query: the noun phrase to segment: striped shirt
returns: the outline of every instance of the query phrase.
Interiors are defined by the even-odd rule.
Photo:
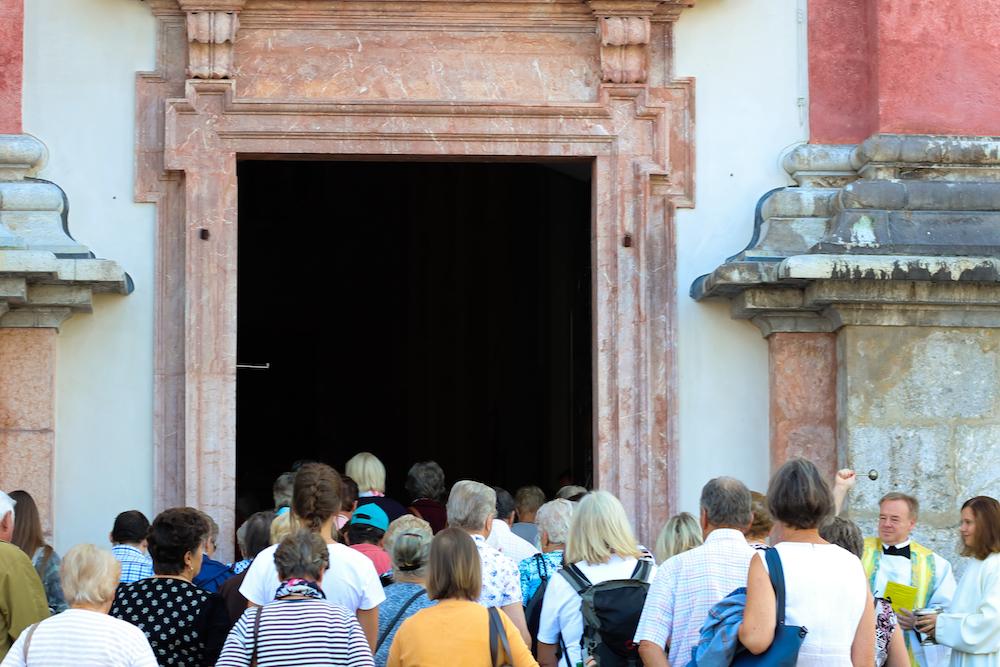
[[[311,665],[335,665],[339,667],[373,667],[373,657],[369,643],[355,615],[341,606],[315,599],[290,599],[275,601],[262,608],[258,639],[258,667],[269,667]],[[250,663],[253,650],[253,630],[257,607],[245,611],[228,636],[216,667],[247,667]]]
[[[63,666],[71,663],[75,667],[156,667],[157,663],[152,650],[143,632],[131,624],[98,612],[81,609],[70,609],[41,622],[32,636],[28,649],[28,663],[32,667]],[[2,663],[6,667],[25,667],[24,645],[30,630],[24,630]]]
[[[737,588],[746,586],[750,563],[756,552],[747,542],[743,534],[735,529],[714,529],[702,545],[663,561],[649,589],[634,639],[636,643],[646,639],[664,648],[669,641],[669,664],[683,665],[690,661],[692,649],[697,643],[709,609]]]

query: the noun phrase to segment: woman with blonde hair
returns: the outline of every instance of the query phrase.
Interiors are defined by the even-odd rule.
[[[36,667],[61,666],[69,663],[85,665],[105,665],[111,667],[156,667],[157,663],[145,634],[136,625],[108,616],[119,582],[121,566],[110,550],[84,543],[71,548],[62,559],[60,567],[61,582],[68,609],[62,613],[31,626],[22,632],[2,662],[3,667]]]
[[[545,592],[537,638],[539,663],[543,667],[572,666],[585,662],[583,642],[583,621],[580,596],[571,581],[573,577],[593,585],[612,580],[626,580],[637,578],[647,582],[655,575],[656,567],[647,561],[639,559],[642,554],[621,502],[608,491],[592,491],[580,500],[575,510],[564,553],[564,566],[560,573],[564,576],[555,576],[549,582]],[[561,658],[557,656],[560,641],[564,642],[565,651]],[[635,612],[636,625],[642,610],[641,602]]]
[[[329,571],[322,581],[322,589],[328,602],[343,606],[356,615],[373,650],[378,636],[378,606],[386,597],[372,561],[360,553],[336,541],[333,526],[340,508],[341,496],[341,475],[326,464],[308,463],[295,474],[291,512],[299,527],[316,533],[326,541],[329,557]],[[260,552],[251,565],[239,591],[252,605],[263,606],[273,601],[281,582],[275,560],[276,544]]]
[[[425,587],[433,530],[428,522],[411,515],[404,515],[391,523],[384,537],[384,549],[391,556],[393,583],[385,587],[386,601],[380,606],[379,629],[379,638],[375,656],[375,667],[384,667],[387,661],[390,646],[400,624],[421,609],[432,606],[435,602],[428,597]]]
[[[386,484],[386,470],[381,461],[373,454],[369,452],[360,452],[346,462],[345,474],[357,483],[358,489],[358,508],[369,503],[374,503],[386,512],[390,522],[408,512],[400,503],[385,496]]]
[[[654,553],[659,564],[674,556],[687,551],[703,544],[703,532],[698,520],[695,516],[687,512],[683,512],[670,518],[661,532],[654,548]]]
[[[450,527],[438,533],[431,542],[426,583],[428,596],[438,602],[433,606],[419,611],[402,623],[395,634],[388,656],[387,667],[451,667],[456,664],[465,667],[483,667],[510,664],[514,667],[538,667],[518,629],[503,612],[494,608],[488,609],[476,602],[481,594],[481,562],[476,544],[465,531],[456,527]],[[491,646],[491,626],[496,629],[496,641]]]

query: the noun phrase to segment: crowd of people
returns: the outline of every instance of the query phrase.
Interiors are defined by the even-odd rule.
[[[775,472],[765,493],[754,492],[734,477],[713,478],[702,488],[699,516],[684,512],[668,519],[651,552],[638,542],[621,501],[606,491],[564,485],[551,501],[534,485],[510,492],[467,479],[446,487],[443,468],[433,461],[414,464],[407,475],[408,506],[386,496],[386,469],[376,456],[364,451],[349,460],[343,474],[320,462],[301,462],[274,482],[274,509],[252,514],[236,532],[241,558],[229,564],[215,559],[220,528],[208,514],[188,506],[164,510],[150,522],[140,511],[124,511],[113,521],[110,549],[80,543],[61,558],[45,540],[38,508],[24,490],[0,495],[0,667],[65,665],[269,667],[283,665],[333,665],[349,667],[510,666],[517,667],[740,667],[738,663],[812,667],[966,667],[1000,666],[1000,502],[984,495],[966,500],[960,514],[961,555],[971,559],[958,584],[948,559],[909,539],[919,517],[919,501],[905,493],[891,492],[880,500],[877,536],[865,538],[858,526],[838,513],[857,476],[842,469],[831,482],[807,459],[792,459]]]

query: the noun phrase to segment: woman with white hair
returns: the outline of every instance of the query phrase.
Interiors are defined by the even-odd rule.
[[[473,538],[482,562],[482,574],[480,604],[486,607],[497,607],[502,609],[519,630],[526,644],[530,644],[531,639],[528,631],[523,609],[519,575],[517,564],[485,541],[490,533],[492,520],[496,513],[496,493],[493,488],[479,482],[464,480],[453,485],[447,506],[449,526],[460,528]]]
[[[648,569],[646,581],[650,581],[655,574],[656,567],[645,562],[640,569],[641,552],[621,501],[606,491],[593,491],[581,499],[575,508],[563,558],[567,568],[574,569],[593,585],[610,580],[627,580],[642,569]],[[565,576],[555,576],[549,582],[545,592],[538,634],[538,660],[541,667],[572,666],[585,662],[582,652],[583,621],[580,596]],[[564,643],[565,651],[560,658],[558,652],[560,643]]]
[[[402,622],[420,610],[432,606],[435,602],[429,598],[426,591],[426,577],[433,532],[431,525],[426,521],[410,515],[406,515],[391,522],[384,536],[384,548],[391,558],[392,564],[393,582],[384,589],[386,600],[380,605],[379,626],[379,636],[375,656],[375,667],[385,667],[394,635]]]
[[[557,499],[542,505],[535,514],[535,523],[542,552],[521,561],[519,565],[522,599],[526,605],[532,598],[544,579],[547,580],[562,567],[563,553],[569,533],[575,504],[565,499]]]
[[[109,551],[84,542],[72,548],[64,555],[59,568],[63,593],[70,609],[34,625],[22,632],[1,664],[5,667],[30,667],[62,666],[69,662],[80,665],[103,665],[111,667],[156,667],[157,662],[145,634],[136,625],[108,616],[119,582],[121,564]]]
[[[369,452],[360,452],[346,462],[345,474],[353,480],[358,486],[358,508],[369,503],[374,503],[386,512],[390,522],[408,512],[400,503],[385,496],[386,484],[386,470],[381,461],[374,455]]]

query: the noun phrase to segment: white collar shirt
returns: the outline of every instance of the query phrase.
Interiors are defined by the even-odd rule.
[[[517,564],[526,558],[529,558],[540,552],[533,545],[514,533],[505,521],[498,519],[493,519],[490,536],[486,540],[487,544],[494,547]]]

